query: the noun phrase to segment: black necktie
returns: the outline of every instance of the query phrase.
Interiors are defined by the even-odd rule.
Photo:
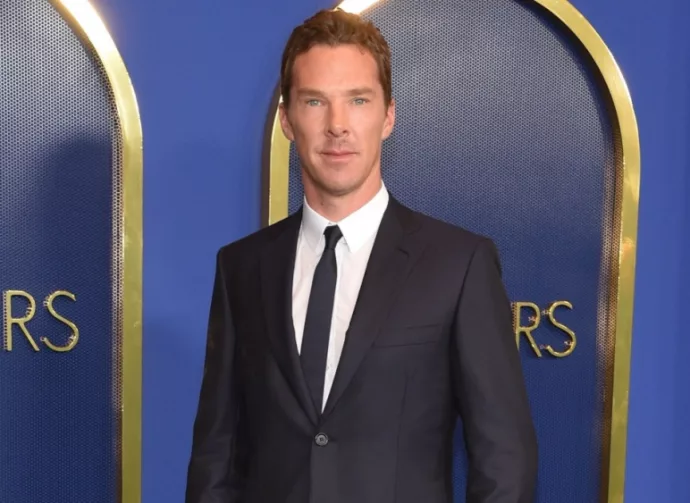
[[[315,406],[319,415],[322,410],[324,383],[331,322],[337,276],[337,266],[335,252],[336,244],[343,235],[338,226],[330,226],[325,229],[324,233],[326,244],[322,255],[315,269],[308,304],[301,348],[300,356],[303,372]]]

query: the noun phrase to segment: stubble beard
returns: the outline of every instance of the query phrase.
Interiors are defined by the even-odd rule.
[[[311,170],[307,168],[303,169],[303,176],[307,178],[314,187],[318,193],[334,198],[341,198],[357,191],[363,186],[372,174],[373,167],[364,173],[357,179],[345,181],[344,183],[331,183],[316,174]]]

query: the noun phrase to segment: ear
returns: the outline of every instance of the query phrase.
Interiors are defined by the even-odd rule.
[[[282,130],[286,138],[290,141],[294,141],[294,133],[287,114],[287,110],[284,103],[281,101],[279,105],[279,118]]]
[[[382,140],[387,139],[390,135],[392,133],[395,121],[395,100],[391,98],[391,101],[386,111],[386,116],[384,121],[384,125],[382,133]]]

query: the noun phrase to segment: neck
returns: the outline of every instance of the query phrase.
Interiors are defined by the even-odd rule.
[[[304,191],[306,200],[311,208],[325,218],[332,222],[339,222],[365,205],[375,197],[382,185],[381,179],[377,177],[375,180],[365,182],[363,185],[354,191],[343,195],[334,195],[305,184]]]

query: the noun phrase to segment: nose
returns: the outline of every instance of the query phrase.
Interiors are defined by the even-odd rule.
[[[332,137],[340,137],[346,135],[349,131],[348,119],[346,110],[344,105],[339,103],[333,103],[329,105],[328,115],[327,134]]]

